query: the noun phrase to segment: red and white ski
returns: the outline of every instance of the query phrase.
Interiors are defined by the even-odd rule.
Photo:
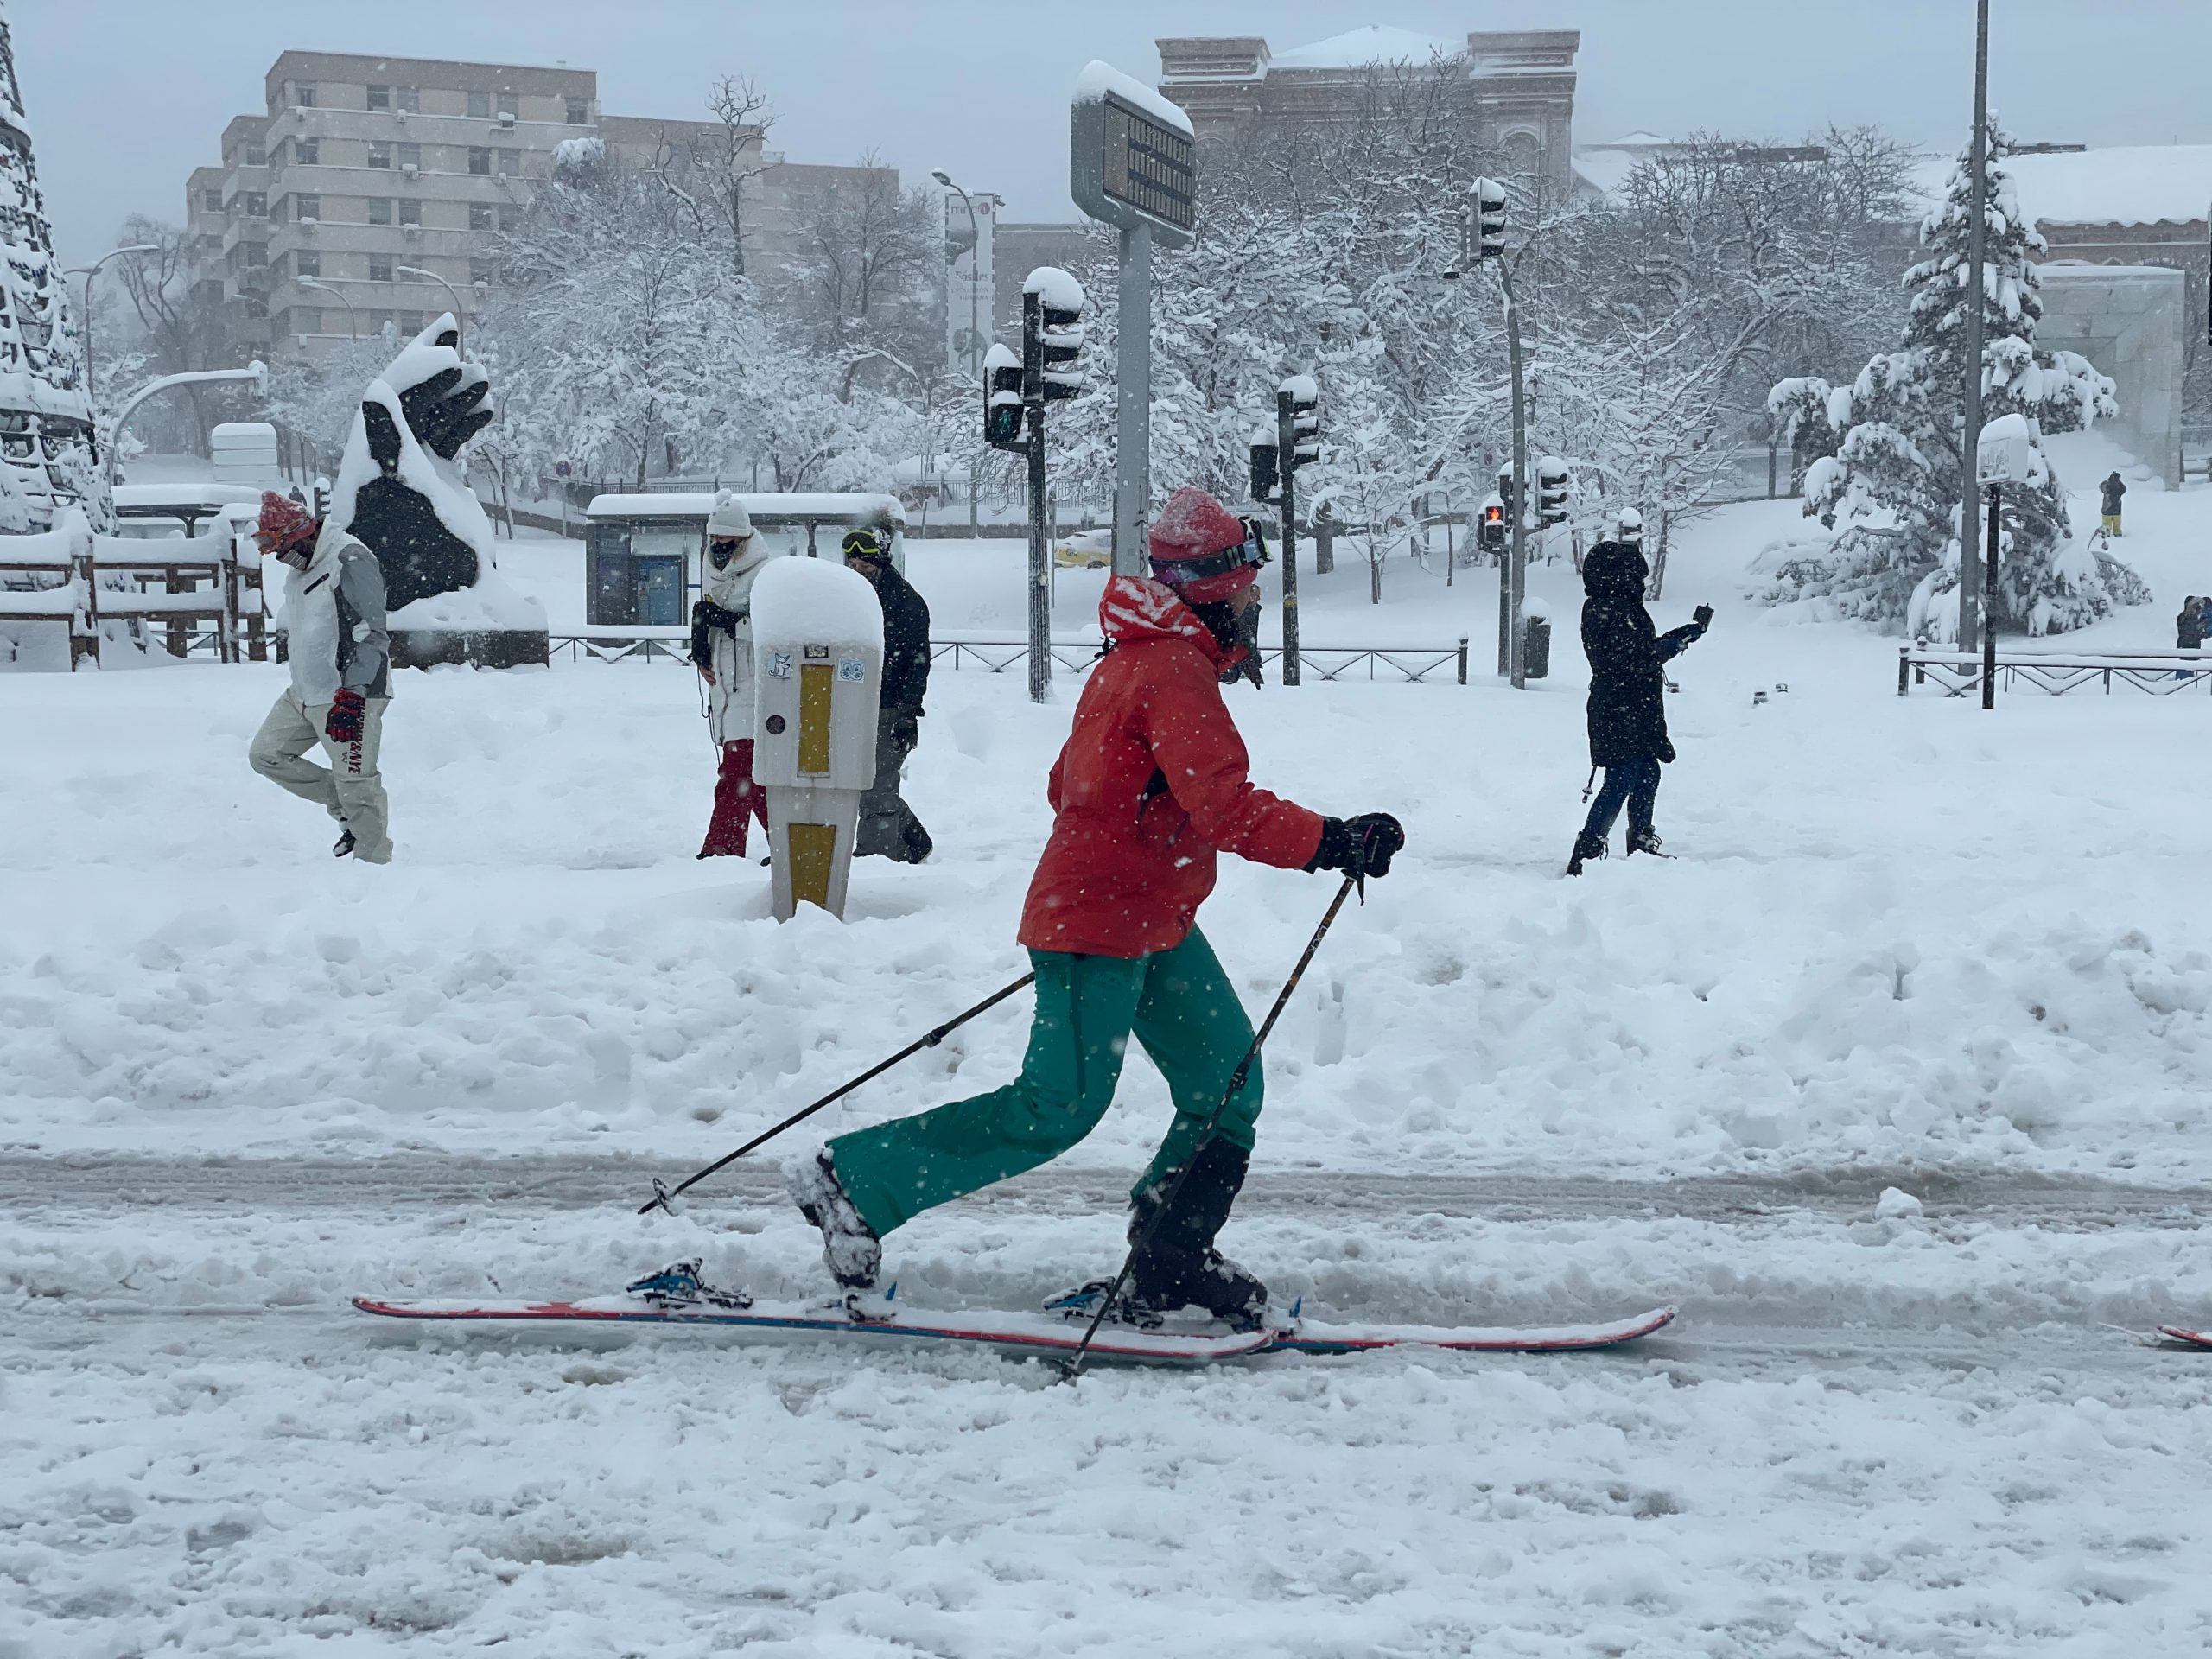
[[[2176,1325],[2162,1325],[2157,1328],[2159,1335],[2176,1342],[2203,1349],[2212,1349],[2212,1332],[2204,1332]]]
[[[896,1313],[882,1318],[855,1319],[841,1306],[654,1306],[626,1294],[553,1302],[455,1300],[393,1300],[356,1297],[353,1305],[365,1312],[394,1319],[450,1322],[568,1323],[696,1326],[776,1338],[803,1336],[874,1343],[925,1340],[977,1344],[1012,1352],[1050,1357],[1071,1355],[1079,1344],[1082,1327],[1052,1315],[977,1311],[937,1314]],[[1276,1333],[1190,1334],[1111,1326],[1103,1329],[1090,1346],[1094,1355],[1121,1361],[1192,1364],[1236,1358],[1268,1349]]]

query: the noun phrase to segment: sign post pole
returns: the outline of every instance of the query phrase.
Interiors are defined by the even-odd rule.
[[[1122,229],[1119,235],[1116,382],[1116,437],[1115,504],[1112,532],[1112,570],[1118,575],[1141,575],[1147,571],[1147,536],[1150,495],[1149,463],[1151,377],[1150,340],[1152,238],[1150,227],[1141,224]]]

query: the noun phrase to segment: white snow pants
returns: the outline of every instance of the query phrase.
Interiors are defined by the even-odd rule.
[[[296,795],[321,805],[355,836],[354,856],[372,863],[389,863],[393,849],[388,832],[388,798],[378,769],[382,721],[389,699],[369,699],[365,705],[362,736],[355,743],[341,744],[324,734],[330,704],[304,705],[289,688],[276,701],[250,745],[249,760],[255,771]],[[303,758],[320,743],[332,762],[327,769]]]

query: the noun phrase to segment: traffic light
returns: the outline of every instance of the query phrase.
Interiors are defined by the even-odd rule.
[[[1489,553],[1502,554],[1507,546],[1508,533],[1503,501],[1494,493],[1484,502],[1478,514],[1477,537],[1478,550]]]
[[[1280,385],[1278,394],[1279,422],[1287,412],[1293,453],[1283,464],[1284,470],[1291,471],[1319,460],[1319,416],[1318,411],[1318,385],[1312,376],[1299,374],[1287,377]]]
[[[1477,178],[1472,186],[1473,255],[1477,261],[1501,257],[1504,254],[1505,218],[1508,192],[1502,183],[1487,178]]]
[[[1537,465],[1538,498],[1538,524],[1547,527],[1564,523],[1567,519],[1569,471],[1566,463],[1556,457],[1547,456],[1541,459]]]
[[[1510,514],[1514,511],[1518,499],[1514,471],[1510,466],[1500,469],[1497,474],[1496,498],[1500,503],[1502,514]]]
[[[1250,495],[1255,503],[1269,504],[1277,500],[1280,479],[1278,461],[1279,452],[1274,434],[1264,428],[1255,428],[1249,442],[1250,462]]]
[[[985,434],[988,444],[997,448],[1022,448],[1024,416],[1022,393],[1023,367],[1020,357],[1005,345],[994,342],[984,358]]]
[[[1033,358],[1036,378],[1033,389],[1046,402],[1071,398],[1083,389],[1083,379],[1075,366],[1086,335],[1081,318],[1084,302],[1084,289],[1075,277],[1055,267],[1040,267],[1030,273],[1024,284],[1025,358]]]

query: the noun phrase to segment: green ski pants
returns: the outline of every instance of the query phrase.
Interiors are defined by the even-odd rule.
[[[1186,1160],[1254,1037],[1251,1024],[1208,944],[1196,929],[1172,950],[1130,958],[1031,950],[1036,975],[1034,1019],[1021,1074],[1015,1082],[986,1094],[837,1137],[830,1142],[837,1178],[862,1217],[880,1237],[929,1209],[1046,1162],[1077,1144],[1098,1124],[1111,1102],[1132,1033],[1167,1081],[1175,1111],[1173,1124],[1138,1189]],[[1221,1116],[1215,1134],[1249,1149],[1264,1092],[1257,1063]]]

